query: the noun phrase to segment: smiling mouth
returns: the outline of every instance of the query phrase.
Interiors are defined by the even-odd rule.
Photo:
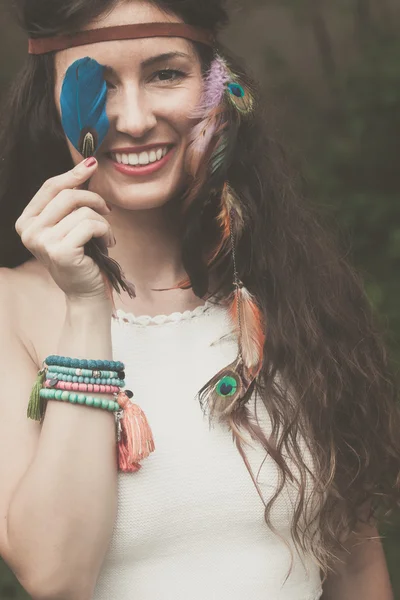
[[[108,153],[108,157],[116,163],[118,164],[137,167],[142,167],[159,162],[166,156],[173,146],[168,146],[161,147],[148,151],[143,151],[139,153],[113,153],[115,152]]]

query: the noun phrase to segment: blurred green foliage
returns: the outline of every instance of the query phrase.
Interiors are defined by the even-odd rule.
[[[335,82],[335,99],[323,120],[315,111],[311,124],[317,131],[305,138],[308,149],[308,175],[314,193],[326,206],[351,241],[351,248],[354,261],[363,272],[369,297],[379,312],[386,320],[393,357],[399,359],[400,323],[400,312],[398,308],[400,293],[400,205],[399,201],[400,181],[399,157],[398,152],[400,128],[400,39],[378,31],[365,46],[364,51],[355,64],[343,72],[339,72]]]
[[[345,250],[364,277],[367,292],[381,319],[395,367],[400,371],[400,313],[398,309],[400,297],[400,179],[399,156],[400,124],[400,11],[396,1],[388,0],[336,0],[334,5],[325,0],[236,0],[237,10],[232,25],[237,46],[242,42],[243,54],[250,65],[261,53],[263,61],[257,74],[265,86],[280,132],[299,161],[307,182],[311,197],[321,205],[342,239]],[[394,517],[392,525],[382,529],[389,568],[395,590],[396,600],[400,600],[400,520]],[[3,50],[15,42],[15,35],[5,19],[3,9],[0,5],[0,62],[1,91],[19,61],[18,50],[11,57]],[[0,600],[11,598],[27,598],[17,588],[10,573],[2,574],[0,561]],[[273,15],[280,17],[276,22],[280,35],[276,35]],[[298,56],[304,55],[303,68],[299,68]],[[257,53],[251,43],[259,38]],[[229,32],[226,38],[228,46],[231,38]]]
[[[320,86],[309,86],[293,67],[292,63],[267,44],[265,64],[270,82],[267,90],[278,108],[280,127],[300,157],[301,166],[312,198],[320,204],[331,221],[353,263],[363,275],[367,293],[380,318],[395,369],[400,373],[400,176],[399,153],[400,125],[400,39],[389,9],[376,19],[371,10],[362,10],[363,0],[349,3],[344,8],[343,23],[351,16],[353,37],[347,61],[338,62],[336,41],[329,27],[329,21],[321,10],[322,2],[299,0],[284,0],[287,9],[297,21],[309,28],[309,34],[313,36],[321,70]],[[400,515],[393,515],[392,524],[381,529],[396,600],[400,600]]]

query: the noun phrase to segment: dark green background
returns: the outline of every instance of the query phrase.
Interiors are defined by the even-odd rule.
[[[381,317],[392,358],[399,373],[400,345],[400,313],[398,309],[400,297],[400,170],[399,165],[400,133],[400,6],[397,0],[273,0],[243,0],[232,5],[232,22],[223,39],[238,55],[245,57],[252,71],[263,83],[274,136],[283,139],[294,161],[305,175],[310,196],[323,207],[342,240],[345,250],[363,275],[369,297]],[[10,80],[23,61],[26,50],[26,39],[11,25],[6,9],[11,0],[3,0],[0,10],[0,91],[4,93]],[[384,544],[396,597],[400,600],[400,519],[393,518],[393,524],[381,532],[385,535]],[[0,562],[0,600],[26,597]]]

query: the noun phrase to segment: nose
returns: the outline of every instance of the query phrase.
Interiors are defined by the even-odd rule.
[[[113,100],[110,118],[114,120],[117,131],[121,133],[127,134],[135,138],[145,138],[148,133],[155,127],[157,120],[152,106],[151,99],[146,95],[146,91],[133,86],[127,87],[118,94],[119,98]]]

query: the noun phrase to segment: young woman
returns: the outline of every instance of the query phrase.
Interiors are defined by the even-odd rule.
[[[227,19],[221,0],[62,0],[18,0],[21,22],[31,40],[31,55],[11,93],[1,134],[0,198],[2,212],[0,310],[1,335],[0,466],[0,553],[33,599],[94,600],[167,600],[172,599],[267,600],[390,600],[393,596],[377,527],[383,511],[399,504],[400,423],[395,383],[380,334],[360,280],[342,256],[310,206],[295,191],[280,150],[268,136],[259,95],[234,58],[214,38]],[[69,67],[88,57],[104,70],[108,130],[94,157],[83,160],[70,135],[63,104]],[[135,410],[128,394],[95,384],[107,363],[92,363],[88,382],[62,376],[84,360],[121,362],[117,375],[134,394]],[[88,251],[95,238],[104,260],[114,259],[137,291],[134,298],[128,285],[113,297],[97,257]],[[153,438],[141,466],[129,454],[139,438],[129,438],[129,415],[137,409]],[[39,402],[55,387],[41,419],[27,418],[27,403]],[[73,387],[94,391],[90,400],[69,392]],[[45,362],[45,370],[31,395],[37,373]],[[126,420],[116,432],[114,415]]]

